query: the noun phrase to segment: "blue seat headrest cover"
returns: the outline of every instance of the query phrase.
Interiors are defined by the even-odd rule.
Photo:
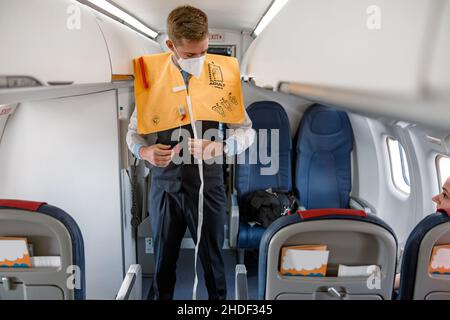
[[[349,196],[351,189],[351,154],[353,147],[353,131],[348,117],[346,113],[332,108],[320,105],[313,105],[305,112],[298,130],[297,137],[296,154],[297,152],[295,179],[295,192],[302,205],[308,209],[325,208],[349,208]]]
[[[265,190],[270,188],[287,191],[292,191],[292,139],[290,125],[288,117],[285,111],[281,105],[272,101],[262,101],[251,104],[247,109],[247,111],[257,135],[255,142],[257,145],[258,160],[256,164],[249,164],[247,159],[245,164],[236,164],[236,187],[238,194],[238,202],[241,209],[246,207],[241,203],[249,193],[259,190]],[[241,223],[239,228],[238,243],[238,247],[243,248],[258,248],[263,233],[265,228],[257,226],[252,227],[247,223]],[[278,129],[279,136],[279,140],[274,142],[278,148],[279,156],[272,154],[271,142],[271,129]],[[278,160],[278,171],[271,175],[261,175],[261,169],[270,167],[274,168],[274,160]],[[267,152],[262,152],[263,155],[267,155],[272,161],[268,163],[261,163],[259,148],[266,146],[268,148]],[[244,154],[246,159],[250,158],[251,149],[247,149]],[[263,131],[267,131],[267,140],[262,135]]]

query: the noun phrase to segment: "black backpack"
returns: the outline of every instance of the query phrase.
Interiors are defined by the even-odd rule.
[[[291,211],[295,211],[298,206],[294,194],[279,190],[274,190],[270,189],[264,190],[258,190],[247,195],[244,200],[245,208],[242,217],[245,222],[255,222],[265,227],[267,227],[278,218],[287,214]]]

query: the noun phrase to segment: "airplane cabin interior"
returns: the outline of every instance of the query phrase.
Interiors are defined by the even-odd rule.
[[[162,239],[155,239],[152,218],[155,198],[151,190],[157,170],[145,160],[137,158],[127,143],[127,134],[136,104],[136,57],[169,53],[166,15],[180,5],[192,5],[208,14],[207,60],[237,61],[244,108],[255,136],[254,145],[238,154],[224,156],[223,179],[226,200],[221,251],[225,273],[226,300],[450,300],[450,205],[445,207],[450,187],[450,0],[342,0],[254,0],[240,1],[170,0],[0,0],[0,241],[0,300],[154,300],[154,280]],[[188,227],[180,244],[173,300],[210,299],[205,281],[216,266],[206,274],[198,256],[196,238]],[[262,197],[258,207],[273,211],[275,198],[281,211],[267,223],[247,218],[257,196]],[[199,199],[207,198],[207,180]],[[287,206],[281,203],[281,195],[289,199]],[[202,216],[203,228],[208,228],[208,220]]]

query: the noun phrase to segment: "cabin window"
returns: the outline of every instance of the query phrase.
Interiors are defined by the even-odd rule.
[[[446,156],[440,155],[439,154],[436,158],[436,165],[438,176],[439,182],[438,180],[439,186],[439,190],[441,187],[445,182],[448,177],[450,177],[450,158]]]
[[[410,179],[408,162],[406,156],[405,150],[398,140],[388,137],[387,139],[387,143],[389,154],[391,171],[391,175],[394,186],[400,191],[409,195],[410,191]]]

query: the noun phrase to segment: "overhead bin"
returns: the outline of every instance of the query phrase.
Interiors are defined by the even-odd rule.
[[[47,0],[44,5],[41,1],[15,0],[15,1],[0,1],[0,37],[2,45],[0,52],[0,78],[16,76],[32,78],[36,80],[42,85],[93,83],[111,82],[111,69],[107,47],[92,10],[76,1],[66,0]],[[29,86],[30,81],[24,81],[24,86]]]
[[[386,2],[377,6],[380,20],[380,29],[372,29],[367,26],[375,12],[368,3],[355,0],[346,1],[345,5],[323,0],[313,1],[300,0],[288,2],[268,26],[251,44],[241,65],[242,73],[253,78],[257,86],[278,88],[281,92],[293,94],[312,101],[375,117],[382,116],[435,128],[448,129],[450,115],[448,111],[450,79],[446,70],[450,70],[450,61],[447,57],[450,49],[448,24],[450,13],[447,2],[419,0],[412,2],[405,0]]]
[[[348,1],[344,3],[322,0],[315,1],[299,0],[288,2],[262,33],[251,44],[242,66],[243,73],[254,76],[257,86],[268,86],[277,87],[279,81],[318,85],[328,87],[383,93],[408,95],[420,93],[425,75],[424,64],[429,57],[428,53],[433,51],[434,43],[430,43],[427,38],[433,35],[437,26],[442,32],[445,26],[441,23],[431,24],[437,19],[441,21],[446,18],[433,1],[420,0],[416,1],[401,0],[392,2],[384,2],[378,6],[376,10],[370,10],[367,2],[355,0]],[[450,60],[441,58],[438,70],[449,70]],[[379,11],[380,29],[371,29],[370,19],[376,19]],[[438,36],[448,43],[448,29],[445,35]]]
[[[450,91],[450,72],[447,71],[450,70],[450,1],[437,1],[438,5],[442,5],[438,18],[435,22],[436,27],[438,30],[431,39],[435,44],[434,48],[430,52],[430,59],[429,63],[430,67],[428,78],[426,81],[429,90],[431,94],[448,94]]]
[[[132,58],[143,55],[148,54],[158,53],[162,52],[162,48],[157,42],[146,37],[118,22],[104,15],[95,12],[96,19],[106,40],[111,61],[113,79],[117,79],[121,75],[132,75],[133,73]]]

